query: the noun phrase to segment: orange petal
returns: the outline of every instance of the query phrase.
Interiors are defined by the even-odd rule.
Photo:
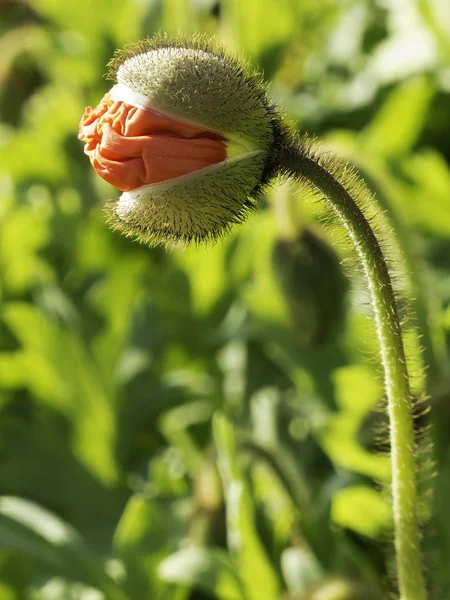
[[[80,123],[79,139],[85,142],[85,153],[89,156],[92,166],[101,177],[122,191],[129,191],[144,185],[165,181],[213,165],[226,159],[226,139],[218,134],[180,122],[149,109],[141,109],[120,101],[114,101],[107,93],[95,109],[87,107]]]

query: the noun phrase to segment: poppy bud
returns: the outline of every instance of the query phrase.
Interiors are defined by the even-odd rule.
[[[301,347],[310,349],[325,343],[331,339],[341,324],[344,317],[348,282],[344,274],[337,255],[328,243],[309,229],[304,229],[296,239],[280,239],[275,243],[272,253],[274,272],[287,303],[296,341]]]
[[[199,241],[217,238],[234,223],[242,221],[255,204],[262,187],[272,176],[271,148],[281,127],[275,110],[268,100],[265,87],[258,74],[249,75],[241,63],[200,37],[181,39],[158,36],[129,46],[118,52],[109,65],[109,75],[116,83],[97,108],[87,108],[80,124],[79,138],[86,143],[85,150],[98,174],[124,192],[120,198],[109,203],[108,212],[112,226],[141,241],[152,244],[158,243]]]

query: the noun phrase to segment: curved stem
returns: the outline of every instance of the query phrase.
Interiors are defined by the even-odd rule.
[[[426,594],[421,562],[419,529],[417,515],[417,501],[415,455],[415,442],[408,373],[399,316],[391,280],[385,258],[376,236],[368,220],[345,186],[317,160],[301,150],[291,147],[283,150],[280,159],[281,166],[289,175],[307,181],[323,194],[334,212],[343,223],[360,259],[367,279],[372,301],[384,375],[390,424],[393,506],[397,571],[401,600],[425,600]]]
[[[421,265],[408,227],[403,221],[388,197],[395,192],[389,188],[389,182],[381,164],[374,164],[373,156],[368,160],[363,161],[360,156],[356,157],[353,152],[348,154],[348,160],[358,169],[366,183],[369,190],[377,199],[382,212],[387,214],[388,226],[392,226],[395,233],[400,254],[405,264],[403,277],[407,279],[412,298],[411,303],[417,333],[420,338],[420,346],[422,358],[422,363],[426,368],[422,369],[423,385],[428,394],[442,375],[443,367],[446,363],[447,359],[444,333],[430,322],[435,320],[434,315],[436,311],[431,304],[428,281],[424,278],[425,273]],[[423,391],[419,389],[416,393]]]

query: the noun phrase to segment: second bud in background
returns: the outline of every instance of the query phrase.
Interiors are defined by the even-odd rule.
[[[342,326],[345,317],[349,284],[337,254],[328,242],[310,228],[304,228],[292,239],[279,238],[275,243],[272,252],[272,263],[276,279],[286,300],[296,343],[304,349],[311,349],[325,345],[333,339]]]

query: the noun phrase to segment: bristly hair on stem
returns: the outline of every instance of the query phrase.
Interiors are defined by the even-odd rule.
[[[385,254],[372,224],[376,216],[371,197],[363,182],[356,174],[353,168],[324,153],[314,141],[305,136],[297,139],[292,137],[279,147],[278,161],[281,173],[296,180],[323,198],[331,211],[342,223],[355,249],[366,277],[371,297],[383,368],[389,418],[392,467],[392,490],[397,576],[401,600],[426,600],[426,593],[422,567],[417,506],[415,439],[412,409],[413,405],[399,310]]]

